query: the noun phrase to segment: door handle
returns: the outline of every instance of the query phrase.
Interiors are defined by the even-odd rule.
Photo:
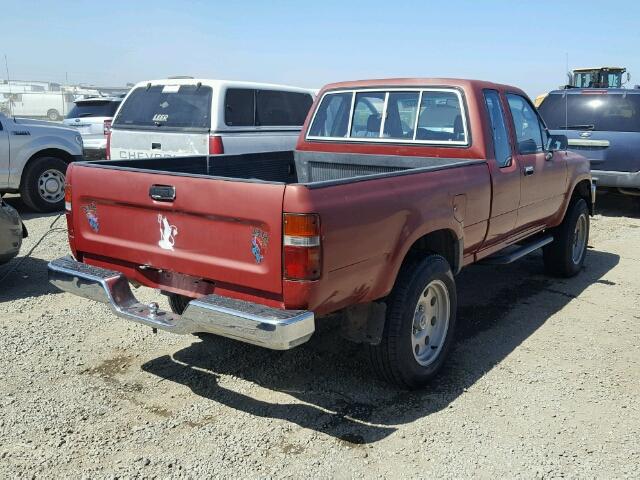
[[[524,175],[526,176],[530,176],[534,174],[535,172],[535,168],[532,166],[526,166],[524,170]]]
[[[174,201],[176,197],[176,191],[174,186],[164,185],[151,185],[149,192],[149,196],[153,199],[157,201]]]

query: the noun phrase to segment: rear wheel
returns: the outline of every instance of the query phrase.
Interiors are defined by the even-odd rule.
[[[582,267],[586,256],[590,225],[589,220],[589,212],[587,204],[583,197],[571,202],[562,224],[554,232],[554,241],[543,248],[543,255],[545,270],[551,275],[563,277],[571,277],[577,274]]]
[[[173,313],[181,315],[184,311],[191,298],[181,295],[172,293],[168,295],[168,299],[170,307]]]
[[[31,161],[27,167],[23,177],[20,191],[23,201],[32,209],[39,212],[50,212],[59,211],[64,208],[64,193],[65,175],[68,164],[61,159],[56,157],[41,157]]]
[[[424,386],[437,374],[442,367],[453,341],[456,319],[457,298],[454,279],[448,262],[441,256],[433,254],[403,269],[387,302],[387,314],[382,339],[379,345],[369,346],[370,358],[373,369],[385,380],[403,387],[412,389]]]

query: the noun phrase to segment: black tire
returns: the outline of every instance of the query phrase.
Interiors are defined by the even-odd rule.
[[[571,201],[562,224],[553,231],[554,241],[543,248],[543,258],[546,271],[549,275],[568,278],[576,275],[582,268],[586,255],[589,236],[589,212],[587,203],[582,197]],[[578,233],[578,222],[583,222],[581,228],[585,228],[583,241],[577,238],[583,238]]]
[[[380,377],[403,388],[414,389],[422,387],[435,377],[443,365],[453,342],[456,320],[457,298],[455,282],[448,262],[440,255],[430,254],[425,258],[403,268],[387,301],[386,320],[380,345],[368,345],[372,368]],[[448,295],[448,326],[442,323],[444,330],[440,336],[443,340],[439,343],[440,347],[428,364],[422,365],[414,354],[413,336],[419,303],[427,286],[438,285],[439,290],[444,286]],[[427,334],[425,343],[429,345],[429,338]],[[429,354],[428,346],[425,350]]]
[[[59,211],[64,209],[64,182],[67,164],[64,160],[56,157],[41,157],[33,160],[28,164],[22,178],[22,183],[20,189],[21,197],[25,204],[33,210],[40,212],[52,212]],[[47,184],[47,175],[51,175],[50,181],[55,179],[56,185],[62,183],[62,192],[56,190],[54,194],[49,194],[41,183]]]
[[[173,313],[181,315],[184,311],[191,298],[182,295],[176,294],[169,294],[168,299],[170,307]]]
[[[50,109],[47,113],[47,119],[51,121],[57,121],[61,119],[61,117],[58,111],[54,109]]]

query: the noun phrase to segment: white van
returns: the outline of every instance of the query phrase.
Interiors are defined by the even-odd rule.
[[[183,78],[139,82],[127,95],[115,114],[107,146],[107,159],[125,159],[214,154],[235,154],[290,150],[294,148],[303,123],[313,102],[314,90],[287,86],[231,81]]]
[[[0,100],[4,100],[2,108],[5,114],[18,117],[46,118],[51,121],[61,121],[65,113],[72,109],[74,98],[72,94],[60,92],[38,91],[25,91],[17,93],[2,93]]]

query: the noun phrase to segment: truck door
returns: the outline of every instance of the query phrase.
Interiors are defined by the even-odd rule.
[[[1,114],[0,117],[0,188],[6,188],[8,185],[10,161],[10,154],[9,133],[6,127],[7,127],[5,119]]]
[[[505,114],[505,106],[498,91],[491,89],[485,89],[483,93],[490,126],[494,152],[493,159],[489,159],[489,166],[491,170],[492,192],[493,190],[491,214],[486,240],[486,244],[492,244],[500,241],[513,232],[516,224],[521,191],[521,176],[518,164],[513,155],[509,132],[507,128],[507,118]]]
[[[545,220],[556,213],[561,204],[565,194],[566,172],[566,162],[561,155],[555,155],[545,150],[547,137],[546,130],[534,107],[527,98],[517,94],[506,94],[513,122],[517,159],[520,169],[521,179],[521,195],[516,228],[530,226],[543,225]]]

